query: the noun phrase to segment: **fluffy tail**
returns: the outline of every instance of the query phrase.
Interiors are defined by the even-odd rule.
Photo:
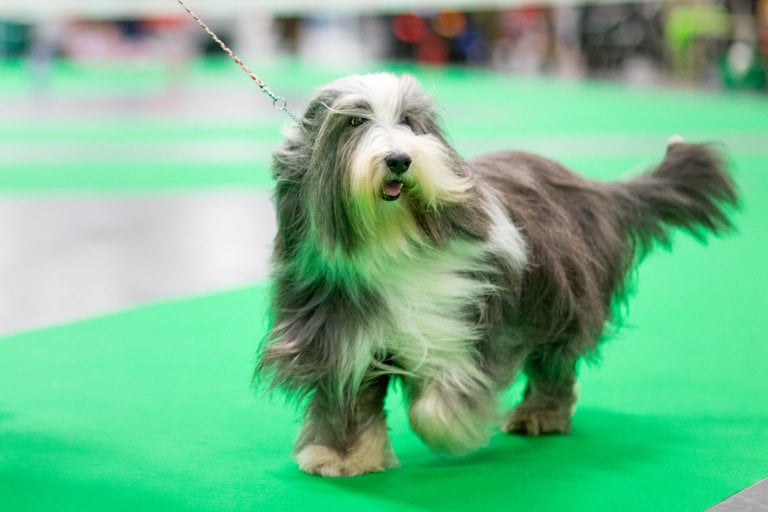
[[[633,236],[637,248],[644,254],[656,241],[668,246],[670,227],[678,227],[686,230],[702,241],[708,232],[720,233],[733,228],[728,213],[739,204],[735,183],[727,171],[723,158],[715,149],[707,145],[683,143],[679,137],[674,137],[670,141],[665,158],[655,169],[633,180],[616,184],[621,213],[627,231]]]

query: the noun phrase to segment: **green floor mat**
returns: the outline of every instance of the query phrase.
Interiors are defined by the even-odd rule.
[[[254,352],[265,330],[265,287],[261,287],[149,307],[99,319],[0,339],[0,502],[3,510],[105,511],[110,510],[214,511],[342,509],[376,511],[404,510],[699,511],[768,475],[768,356],[765,278],[754,274],[767,241],[760,221],[767,209],[758,205],[741,219],[743,234],[702,247],[687,237],[679,237],[673,254],[658,250],[641,266],[638,291],[623,330],[604,347],[602,364],[581,368],[581,396],[571,435],[527,439],[496,434],[489,446],[470,456],[456,459],[432,455],[408,429],[402,401],[396,394],[387,402],[392,438],[403,467],[381,474],[338,480],[305,476],[289,458],[300,415],[278,398],[255,394],[249,388]],[[519,392],[519,384],[508,397],[510,406]]]

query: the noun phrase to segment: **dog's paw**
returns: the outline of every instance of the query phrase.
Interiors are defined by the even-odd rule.
[[[503,428],[504,432],[533,436],[550,433],[570,433],[571,429],[571,418],[570,411],[565,411],[557,409],[533,408],[521,405],[512,412],[506,424]]]
[[[376,453],[359,450],[354,450],[344,456],[330,447],[315,444],[306,446],[296,454],[296,460],[300,469],[306,473],[326,477],[345,477],[385,471],[386,469],[398,466],[398,461],[392,452]]]
[[[474,407],[454,396],[442,394],[439,390],[429,389],[413,401],[409,409],[409,418],[413,431],[435,452],[460,456],[465,455],[487,444],[490,436],[490,429],[497,418],[491,404],[486,404],[485,411],[481,405],[482,401],[473,402]]]

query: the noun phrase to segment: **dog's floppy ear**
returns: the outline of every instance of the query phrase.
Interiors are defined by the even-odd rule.
[[[310,101],[297,125],[290,126],[284,134],[285,138],[282,144],[273,152],[272,172],[273,178],[277,181],[284,179],[294,181],[306,171],[314,142],[327,116],[328,107],[335,101],[337,95],[332,91],[321,91]]]
[[[306,138],[303,142],[310,144],[314,142],[328,116],[331,107],[338,99],[340,92],[327,86],[318,91],[308,104],[300,121],[299,126]]]

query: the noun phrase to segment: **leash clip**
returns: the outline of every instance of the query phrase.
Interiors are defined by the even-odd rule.
[[[265,83],[254,74],[245,64],[196,14],[184,4],[183,0],[176,0],[180,5],[201,27],[242,69],[258,86],[260,89],[272,99],[275,110],[285,112],[293,121],[298,123],[299,119],[293,112],[288,109],[286,99],[276,95],[267,87]]]

